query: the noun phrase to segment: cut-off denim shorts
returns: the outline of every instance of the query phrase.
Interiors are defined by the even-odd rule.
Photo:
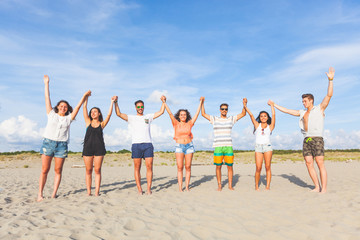
[[[184,153],[186,156],[186,154],[195,153],[195,149],[193,143],[191,142],[187,144],[182,144],[176,143],[175,148],[175,153]]]
[[[255,147],[255,152],[258,152],[263,153],[268,152],[273,150],[272,147],[272,145],[270,144],[256,144]]]
[[[45,138],[44,137],[43,142],[40,150],[40,154],[45,154],[43,155],[59,158],[66,158],[68,155],[68,143],[63,141],[56,141]]]

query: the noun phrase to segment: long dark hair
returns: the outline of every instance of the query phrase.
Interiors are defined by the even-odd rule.
[[[58,107],[60,104],[60,103],[64,102],[63,103],[67,104],[68,108],[68,110],[65,114],[66,116],[73,112],[73,109],[70,105],[66,100],[60,100],[57,104],[53,109],[55,113],[58,113],[59,109],[58,111]]]
[[[97,109],[100,115],[99,116],[99,121],[102,122],[103,120],[103,116],[100,109],[98,107],[94,107],[90,109],[89,113],[89,117],[92,122],[93,118],[91,116],[91,112],[93,109]]]
[[[262,113],[266,113],[268,118],[267,123],[269,126],[271,123],[272,119],[269,114],[269,113],[265,111],[261,111],[256,119],[257,122],[261,124],[260,117],[260,116]],[[254,134],[256,130],[254,126],[254,132],[253,130]]]
[[[192,119],[191,116],[190,112],[186,109],[179,109],[175,115],[174,114],[175,119],[177,119],[180,123],[180,119],[179,116],[181,111],[187,112],[186,113],[186,121],[184,122],[187,122],[191,120]]]

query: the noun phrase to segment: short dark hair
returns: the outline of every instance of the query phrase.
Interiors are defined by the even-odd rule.
[[[65,114],[66,116],[70,114],[71,112],[72,114],[73,109],[70,105],[66,100],[60,100],[57,104],[53,109],[55,113],[58,113],[59,109],[58,111],[58,106],[61,105],[59,104],[63,102],[63,103],[67,104],[68,108],[68,110]]]
[[[223,103],[220,105],[220,109],[222,106],[226,106],[228,109],[228,104],[227,103]]]
[[[180,117],[180,112],[182,111],[186,112],[186,118],[185,122],[187,122],[191,120],[192,119],[190,113],[187,109],[179,109],[175,115],[174,117],[176,117],[174,118],[180,122],[180,120],[179,115]]]
[[[144,102],[141,100],[137,100],[135,103],[135,107],[138,103],[142,103],[144,106]]]
[[[303,94],[302,97],[302,99],[307,98],[308,98],[314,102],[314,98],[313,94],[307,93],[308,94]]]
[[[103,122],[103,117],[101,111],[98,107],[94,107],[90,109],[89,113],[89,117],[92,122],[93,118],[91,116],[91,112],[93,109],[97,109],[100,115],[99,116],[99,121],[102,122]]]

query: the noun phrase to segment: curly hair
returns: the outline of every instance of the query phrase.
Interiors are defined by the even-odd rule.
[[[53,109],[55,113],[58,113],[59,109],[58,111],[58,107],[60,104],[60,103],[64,102],[63,103],[67,104],[68,108],[68,110],[65,114],[66,116],[73,112],[73,109],[68,102],[64,100],[60,100],[57,104]]]
[[[180,123],[180,118],[179,118],[181,110],[182,112],[183,110],[186,114],[186,121],[184,122],[187,122],[191,120],[192,118],[189,111],[186,109],[179,109],[175,115],[174,114],[175,119],[177,119]]]

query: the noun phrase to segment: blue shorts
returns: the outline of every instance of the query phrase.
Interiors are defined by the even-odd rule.
[[[68,143],[63,141],[55,141],[45,138],[43,140],[42,146],[40,150],[40,154],[45,154],[43,155],[59,158],[66,158],[68,155]]]
[[[272,145],[270,144],[256,144],[255,147],[255,152],[265,153],[266,152],[272,151]]]
[[[152,143],[135,143],[134,145],[133,143],[131,149],[132,153],[132,157],[130,158],[147,158],[154,157],[154,148]]]
[[[180,144],[178,143],[174,146],[176,147],[175,149],[175,153],[184,153],[185,155],[187,154],[194,153],[195,151],[194,146],[192,142],[191,142],[187,144]]]

